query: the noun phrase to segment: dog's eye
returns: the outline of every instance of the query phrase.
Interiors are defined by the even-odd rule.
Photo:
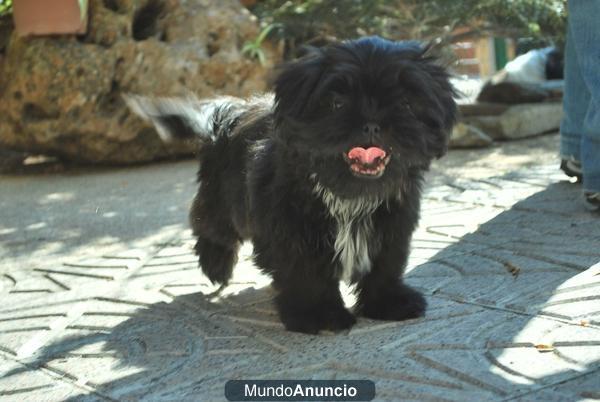
[[[402,102],[402,107],[412,115],[414,115],[413,109],[409,101],[405,99]]]
[[[333,110],[338,110],[342,108],[343,108],[344,104],[343,100],[342,100],[339,98],[334,98],[331,103],[331,106]]]

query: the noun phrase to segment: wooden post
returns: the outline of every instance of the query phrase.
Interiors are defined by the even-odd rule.
[[[477,42],[477,46],[476,51],[477,57],[480,63],[480,76],[484,78],[492,76],[496,72],[494,46],[493,42],[493,38],[489,37],[482,37]]]
[[[88,0],[18,0],[13,3],[13,14],[16,30],[19,36],[56,34],[81,34],[85,33],[87,29],[88,11]]]

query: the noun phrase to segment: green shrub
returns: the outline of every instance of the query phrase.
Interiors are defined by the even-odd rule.
[[[12,12],[12,0],[0,0],[0,16],[3,16],[8,14]]]
[[[260,0],[250,10],[257,15],[264,27],[276,24],[281,28],[271,31],[271,36],[285,41],[288,58],[299,45],[316,43],[330,39],[345,39],[360,36],[377,34],[393,39],[412,39],[433,41],[443,44],[456,40],[455,27],[468,27],[467,35],[488,34],[513,38],[526,37],[536,38],[548,43],[562,43],[565,34],[566,0],[342,0],[338,1],[318,0]]]

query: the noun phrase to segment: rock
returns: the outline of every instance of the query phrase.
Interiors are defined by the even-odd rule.
[[[482,115],[466,116],[462,119],[464,123],[478,128],[490,136],[495,140],[502,140],[517,139],[541,134],[552,131],[556,131],[559,127],[562,116],[562,103],[558,102],[549,102],[545,103],[534,103],[515,105],[508,108],[504,113],[495,115]]]
[[[551,94],[543,88],[538,84],[532,83],[501,82],[496,84],[488,82],[483,87],[477,98],[478,102],[513,104],[541,102],[551,98]]]
[[[466,117],[470,116],[489,115],[499,115],[507,111],[510,106],[505,104],[498,103],[480,102],[475,102],[477,103],[459,104],[458,106],[461,116]]]
[[[13,151],[7,150],[0,148],[0,174],[10,174],[8,175],[35,173],[35,174],[46,173],[56,173],[64,170],[65,166],[56,158],[43,155],[34,155],[23,152]]]
[[[480,129],[471,125],[466,124],[462,122],[455,125],[449,144],[450,148],[476,148],[487,147],[493,143],[493,139],[491,138]]]
[[[90,0],[89,32],[83,37],[68,36],[19,39],[13,34],[7,47],[4,62],[0,67],[0,144],[13,149],[60,156],[65,159],[96,163],[135,163],[192,153],[194,149],[185,143],[164,144],[152,128],[128,110],[120,96],[124,93],[164,96],[179,96],[193,93],[202,98],[223,94],[246,96],[265,89],[265,77],[270,65],[263,66],[241,54],[241,49],[246,41],[254,39],[260,32],[255,18],[235,0]],[[264,42],[264,49],[269,63],[279,60],[277,51]]]
[[[564,92],[564,79],[555,79],[553,80],[548,80],[540,84],[540,87],[544,90],[549,94],[549,100],[562,101],[563,96]]]
[[[0,174],[12,172],[22,166],[24,162],[28,155],[25,153],[6,150],[0,148]]]
[[[509,62],[505,67],[488,80],[479,93],[476,101],[483,102],[514,104],[540,102],[562,99],[562,88],[557,91],[558,87],[562,87],[562,80],[564,76],[563,71],[563,53],[552,46],[540,49],[533,49]]]
[[[0,16],[0,57],[4,52],[11,34],[14,29],[13,21],[10,15]]]

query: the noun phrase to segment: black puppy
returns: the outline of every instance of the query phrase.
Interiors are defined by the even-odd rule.
[[[227,98],[206,101],[128,97],[128,104],[136,113],[153,122],[163,137],[201,137],[199,178],[200,186],[191,209],[190,217],[202,270],[212,282],[225,283],[230,279],[240,243],[248,238],[253,242],[255,264],[272,276],[277,292],[276,303],[280,317],[288,330],[312,333],[325,329],[337,331],[351,327],[357,320],[344,306],[339,289],[340,279],[356,284],[357,300],[356,313],[376,319],[399,320],[422,316],[427,303],[420,293],[403,284],[402,276],[408,257],[411,236],[418,222],[422,181],[432,159],[445,154],[449,134],[456,118],[456,107],[447,74],[418,44],[411,42],[392,42],[375,36],[327,46],[285,66],[275,83],[275,95],[247,100]]]

